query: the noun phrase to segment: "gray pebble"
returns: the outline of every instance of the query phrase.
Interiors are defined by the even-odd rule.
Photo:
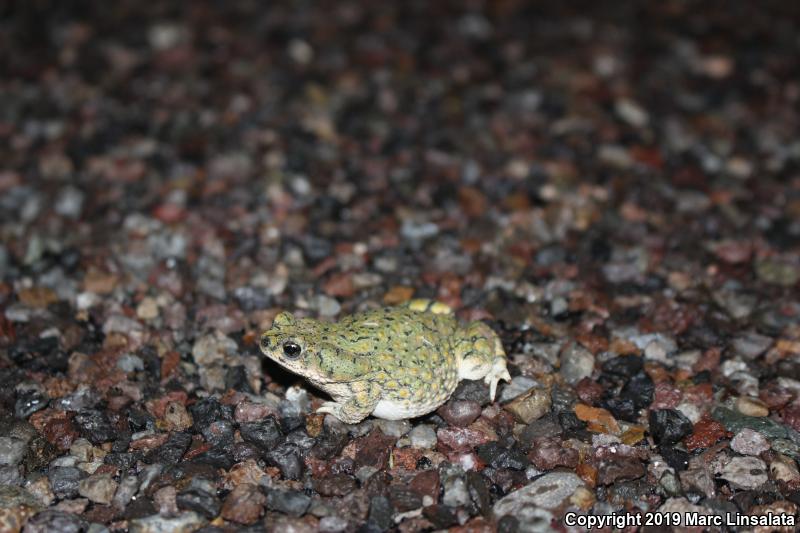
[[[25,441],[14,437],[1,436],[0,439],[0,465],[16,465],[20,463],[26,453],[27,445]]]
[[[561,367],[559,372],[566,382],[571,384],[575,384],[585,377],[591,376],[594,369],[595,359],[591,353],[577,343],[570,343],[562,352],[560,357],[561,361]]]
[[[437,440],[437,436],[434,427],[428,424],[421,424],[423,425],[416,426],[407,434],[410,439],[411,446],[422,449],[432,449],[436,446]]]

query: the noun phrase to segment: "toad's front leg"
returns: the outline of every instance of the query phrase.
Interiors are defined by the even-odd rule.
[[[325,402],[321,407],[317,409],[316,413],[329,413],[341,421],[350,424],[354,424],[360,422],[372,413],[380,399],[381,389],[377,383],[369,381],[355,382],[346,384],[349,392],[342,401]]]
[[[481,322],[471,322],[462,338],[455,345],[456,358],[459,363],[459,379],[466,379],[475,380],[483,378],[490,389],[490,400],[494,402],[498,381],[512,381],[506,366],[506,355],[499,337],[489,326]]]

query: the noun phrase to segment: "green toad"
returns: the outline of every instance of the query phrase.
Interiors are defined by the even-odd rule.
[[[276,316],[272,328],[262,334],[260,344],[264,354],[286,368],[307,378],[312,384],[330,394],[334,401],[325,403],[317,412],[329,413],[346,423],[357,423],[371,414],[382,419],[396,420],[420,416],[434,410],[448,399],[461,379],[483,379],[490,386],[490,398],[494,400],[498,380],[510,381],[506,366],[506,356],[499,339],[487,324],[477,321],[461,326],[450,308],[441,303],[427,300],[413,300],[404,305],[373,310],[349,316],[334,324],[306,318],[296,318],[285,312]]]

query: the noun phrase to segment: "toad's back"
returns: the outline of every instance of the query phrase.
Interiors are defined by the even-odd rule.
[[[390,307],[353,315],[342,320],[338,325],[342,342],[355,353],[370,354],[373,379],[380,384],[382,390],[381,399],[376,407],[374,414],[379,417],[403,418],[417,416],[429,412],[448,399],[458,383],[458,365],[455,342],[459,339],[459,324],[452,314],[417,310],[407,307]]]

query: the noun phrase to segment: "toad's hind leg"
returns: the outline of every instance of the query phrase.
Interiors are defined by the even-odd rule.
[[[317,413],[329,413],[341,421],[350,424],[354,424],[361,421],[372,413],[380,399],[380,388],[376,383],[368,382],[349,384],[350,395],[340,401],[325,402],[321,407],[316,410]]]
[[[476,321],[469,324],[461,339],[455,345],[456,356],[459,363],[459,379],[469,379],[474,380],[483,378],[490,388],[490,400],[494,401],[497,385],[500,380],[510,381],[511,379],[506,367],[506,355],[499,338],[489,326],[481,322]]]

